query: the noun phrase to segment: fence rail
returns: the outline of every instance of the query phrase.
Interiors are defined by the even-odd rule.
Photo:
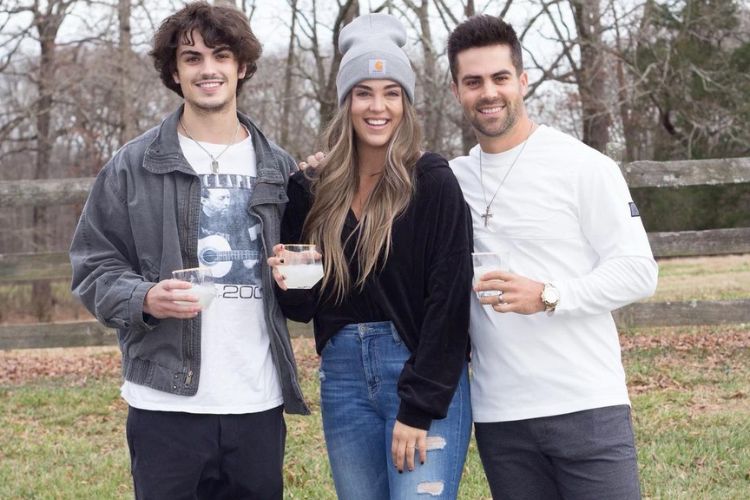
[[[684,186],[750,183],[750,157],[744,158],[663,162],[640,161],[622,165],[621,169],[630,187],[680,187]],[[613,313],[619,328],[735,323],[750,323],[750,299],[725,301],[644,302],[632,304]],[[31,324],[0,326],[0,349],[109,345],[116,344],[116,338],[113,331],[92,320],[75,322]],[[656,258],[706,256],[750,253],[750,227],[699,231],[663,232],[649,233],[649,239]],[[93,178],[67,179],[35,181],[0,181],[0,207],[44,206],[83,203],[93,183]],[[71,267],[66,253],[0,254],[0,284],[15,282],[30,282],[42,280],[70,279]],[[310,326],[289,322],[290,332],[293,336],[311,336]]]

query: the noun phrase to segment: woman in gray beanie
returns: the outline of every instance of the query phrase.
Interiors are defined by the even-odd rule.
[[[297,321],[314,320],[316,347],[320,355],[321,405],[327,448],[338,498],[360,500],[408,499],[428,494],[432,498],[456,498],[471,431],[471,413],[467,372],[469,309],[472,280],[470,218],[457,181],[444,158],[420,149],[421,132],[413,105],[415,74],[403,50],[407,34],[397,18],[381,13],[358,17],[341,31],[338,44],[343,56],[337,78],[339,108],[326,133],[327,156],[312,174],[299,172],[291,178],[288,187],[289,200],[280,232],[284,243],[314,243],[323,253],[324,277],[312,290],[288,290],[278,267],[288,255],[280,244],[268,264],[273,267],[279,301],[286,316]]]

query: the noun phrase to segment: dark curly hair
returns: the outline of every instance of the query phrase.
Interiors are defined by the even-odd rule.
[[[212,48],[226,45],[236,58],[240,66],[246,66],[245,77],[237,82],[237,94],[243,83],[251,78],[257,69],[256,63],[262,52],[262,46],[253,33],[246,17],[237,9],[226,6],[213,6],[203,1],[188,4],[184,8],[165,19],[161,24],[154,37],[153,47],[149,54],[154,59],[154,66],[159,73],[162,81],[166,87],[183,97],[180,85],[175,82],[173,77],[177,67],[176,51],[180,43],[193,44],[192,34],[195,29],[200,33],[207,47]]]
[[[497,17],[489,15],[477,15],[471,17],[456,27],[448,37],[448,55],[451,74],[453,81],[457,84],[458,70],[457,56],[461,52],[472,48],[496,45],[508,45],[511,50],[511,59],[517,74],[521,74],[523,70],[523,62],[521,45],[512,26]]]

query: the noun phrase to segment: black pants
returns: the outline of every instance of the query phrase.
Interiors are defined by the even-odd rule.
[[[127,422],[127,438],[131,459],[131,471],[133,476],[136,498],[140,500],[221,499],[282,499],[283,489],[282,470],[286,429],[281,407],[258,413],[235,415],[209,415],[143,410],[130,407]]]
[[[494,500],[529,500],[636,500],[641,498],[633,434],[629,406],[624,405],[594,409],[561,415],[509,422],[475,423],[475,435],[480,455]]]

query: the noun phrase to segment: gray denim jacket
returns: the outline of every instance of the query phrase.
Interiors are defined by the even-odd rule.
[[[70,256],[73,269],[72,289],[74,293],[101,323],[117,330],[122,355],[123,375],[129,381],[174,394],[189,396],[196,393],[200,379],[201,357],[201,317],[191,320],[169,319],[158,320],[143,313],[143,303],[147,291],[159,281],[170,278],[173,270],[198,266],[197,247],[200,210],[200,180],[182,155],[177,134],[177,124],[182,112],[181,107],[160,124],[122,147],[99,173],[87,200],[72,241]],[[287,200],[286,185],[290,173],[296,169],[295,161],[276,145],[270,142],[246,116],[238,114],[239,119],[251,134],[257,161],[257,178],[248,210],[260,219],[262,230],[261,243],[266,254],[279,242],[280,223]],[[281,384],[286,413],[309,414],[298,382],[296,367],[285,319],[275,298],[271,270],[261,258],[265,318],[269,331],[271,351]]]

